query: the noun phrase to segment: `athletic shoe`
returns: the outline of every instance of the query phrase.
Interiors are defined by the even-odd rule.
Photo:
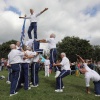
[[[6,81],[7,84],[11,84],[11,82],[10,81]]]
[[[95,96],[100,96],[100,94],[98,95],[99,94],[95,94]]]
[[[29,85],[32,87],[38,87],[40,85]]]
[[[62,88],[64,89],[66,87],[63,86]]]
[[[55,79],[56,78],[59,76],[61,72],[60,71],[56,71]]]
[[[18,94],[18,92],[13,93],[15,94],[10,94],[10,96],[12,96]]]
[[[62,89],[59,89],[55,90],[55,92],[63,92],[63,90]]]
[[[32,87],[28,87],[28,90],[32,89],[30,88]]]
[[[2,75],[1,77],[4,79],[6,77]]]
[[[22,84],[21,82],[21,86],[24,86],[23,82]]]
[[[30,86],[32,83],[33,82],[30,82]]]

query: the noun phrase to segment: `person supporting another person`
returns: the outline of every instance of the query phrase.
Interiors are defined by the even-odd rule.
[[[53,63],[56,63],[57,59],[57,54],[56,43],[55,36],[56,38],[55,34],[51,33],[53,34],[51,34],[49,39],[47,39],[37,40],[40,41],[42,43],[48,43],[50,51],[50,69],[52,72]],[[55,72],[59,70],[57,66],[55,68]]]
[[[60,63],[55,64],[54,62],[53,66],[60,66],[61,67],[61,71],[60,75],[56,78],[56,88],[55,92],[63,92],[63,89],[61,88],[64,88],[63,81],[62,83],[62,78],[63,78],[68,75],[70,74],[70,69],[71,71],[70,67],[70,63],[68,58],[67,58],[65,53],[61,53],[61,57],[62,59],[61,63]]]
[[[95,71],[91,69],[87,66],[87,62],[86,64],[85,62],[82,58],[82,56],[81,58],[78,54],[77,57],[81,60],[83,64],[83,68],[80,69],[80,70],[85,76],[86,87],[86,91],[89,95],[90,93],[89,86],[90,86],[89,82],[90,84],[90,80],[92,80],[94,84],[95,97],[96,96],[100,96],[100,75]]]
[[[15,44],[11,44],[10,46],[11,50],[9,54],[8,55],[9,64],[11,65],[12,73],[11,87],[10,90],[10,96],[12,96],[18,93],[17,92],[16,89],[17,91],[17,89],[20,77],[21,68],[21,64],[20,64],[22,61],[22,56],[26,55],[25,54],[25,53],[20,51],[16,49],[16,45]]]
[[[28,56],[28,58],[33,58],[32,61],[32,65],[31,65],[32,67],[31,71],[32,69],[32,83],[31,87],[38,87],[39,85],[38,86],[39,82],[39,78],[38,73],[40,65],[40,61],[41,57],[40,59],[40,54],[36,52],[32,52],[35,54],[33,55]],[[34,55],[35,55],[35,56],[34,57]]]
[[[32,39],[31,31],[34,29],[34,39],[37,39],[37,17],[47,10],[49,9],[47,8],[44,9],[44,10],[37,14],[35,14],[33,9],[30,9],[30,11],[31,15],[28,17],[27,18],[25,14],[25,17],[18,17],[21,18],[30,19],[30,25],[28,31],[28,35],[29,39]]]

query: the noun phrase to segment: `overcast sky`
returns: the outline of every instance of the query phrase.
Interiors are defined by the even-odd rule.
[[[77,36],[84,39],[90,40],[90,43],[94,45],[99,45],[100,43],[100,0],[0,0],[0,43],[5,42],[12,39],[19,40],[20,40],[20,36],[23,23],[23,19],[19,19],[19,16],[28,15],[30,15],[29,10],[31,7],[37,13],[47,7],[49,8],[49,10],[38,17],[38,38],[40,39],[45,38],[49,38],[49,36],[51,33],[55,33],[57,38],[57,41],[59,41],[65,37],[66,36]],[[30,22],[28,19],[26,22],[26,36],[25,40],[27,40],[28,39],[27,32]]]

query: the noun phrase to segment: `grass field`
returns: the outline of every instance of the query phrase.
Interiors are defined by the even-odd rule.
[[[91,94],[86,94],[85,89],[85,84],[84,77],[85,76],[81,75],[78,77],[77,77],[74,75],[70,75],[64,78],[63,80],[65,88],[63,93],[55,93],[55,81],[54,74],[53,74],[48,78],[47,76],[45,79],[44,75],[44,71],[40,71],[39,74],[40,78],[40,82],[39,87],[35,88],[30,89],[32,90],[25,91],[23,88],[19,90],[18,94],[14,96],[10,97],[9,96],[10,85],[6,84],[6,79],[2,80],[0,80],[0,100],[100,100],[100,97],[96,97],[94,96],[93,85],[91,81]],[[3,75],[7,77],[7,72],[6,70],[2,72],[0,72],[0,76]]]

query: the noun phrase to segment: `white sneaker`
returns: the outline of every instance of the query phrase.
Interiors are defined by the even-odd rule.
[[[28,83],[31,85],[32,83],[33,82]]]
[[[29,85],[32,87],[38,87],[40,85]]]
[[[66,87],[63,86],[62,88],[64,89]]]
[[[28,87],[28,90],[32,89],[30,88],[32,87]]]
[[[4,79],[6,77],[2,75],[1,77]]]
[[[21,82],[21,86],[24,86],[23,82],[22,84]]]
[[[55,92],[63,92],[63,90],[62,89],[59,89],[55,90]]]
[[[95,96],[100,96],[100,93],[99,95],[95,94]]]
[[[56,90],[55,91],[55,92],[59,92],[59,89],[58,89]]]
[[[13,93],[15,94],[10,94],[10,96],[12,96],[18,94],[18,92]]]
[[[56,71],[55,79],[56,78],[59,76],[61,72],[60,71]]]
[[[11,84],[11,82],[10,81],[6,81],[7,84]]]

